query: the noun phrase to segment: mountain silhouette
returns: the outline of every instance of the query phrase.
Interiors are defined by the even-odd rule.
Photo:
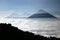
[[[56,18],[56,17],[47,12],[43,10],[39,10],[38,12],[34,14],[27,18]]]
[[[16,18],[20,17],[20,15],[16,13],[13,13],[6,18]]]
[[[12,26],[11,24],[1,23],[0,24],[0,39],[5,39],[3,40],[7,39],[10,40],[8,39],[13,40],[11,39],[18,40],[60,40],[60,38],[52,37],[45,37],[40,35],[36,35],[30,32],[24,31],[21,30],[16,27]]]
[[[23,14],[13,13],[11,14],[5,18],[27,18],[27,16],[26,16],[27,14],[25,14],[25,15],[24,14],[22,15]],[[24,15],[24,16],[23,16]]]

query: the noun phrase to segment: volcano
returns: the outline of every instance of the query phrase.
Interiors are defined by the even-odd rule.
[[[43,10],[39,10],[38,12],[28,17],[29,18],[56,18],[56,17],[47,12]]]

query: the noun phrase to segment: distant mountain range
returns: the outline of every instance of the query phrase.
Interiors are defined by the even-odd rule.
[[[16,13],[12,13],[12,14],[7,17],[20,17],[20,15]]]
[[[56,18],[56,17],[47,12],[43,10],[39,10],[38,12],[28,17],[29,18]]]
[[[26,18],[24,17],[20,17],[22,16],[16,13],[12,13],[12,14],[6,17],[7,18]]]
[[[56,18],[56,17],[47,12],[43,10],[40,10],[36,13],[35,13],[28,17],[23,17],[25,16],[20,17],[22,16],[16,13],[13,13],[5,18]],[[28,16],[27,14],[26,16]]]

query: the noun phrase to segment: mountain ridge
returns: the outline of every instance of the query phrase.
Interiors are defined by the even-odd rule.
[[[47,12],[46,12],[43,10],[40,11],[40,9],[37,13],[33,14],[29,17],[27,18],[56,18],[56,17]]]

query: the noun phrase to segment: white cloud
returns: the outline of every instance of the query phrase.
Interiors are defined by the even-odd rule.
[[[60,18],[60,15],[54,15],[58,18]]]
[[[0,17],[5,17],[14,12],[15,11],[10,11],[12,10],[8,11],[0,11]]]

